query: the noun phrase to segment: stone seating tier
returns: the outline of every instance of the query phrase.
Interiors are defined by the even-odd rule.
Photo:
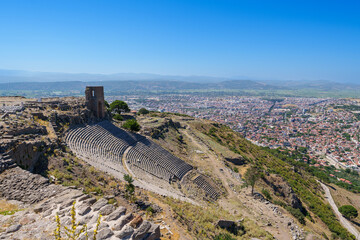
[[[193,181],[193,182],[205,191],[211,198],[216,200],[217,199],[221,196],[220,195],[207,181],[202,175],[198,175]]]
[[[97,163],[112,162],[122,164],[122,159],[126,150],[129,149],[126,158],[131,166],[135,166],[159,178],[168,180],[175,178],[181,179],[186,173],[192,169],[192,166],[186,163],[182,160],[174,156],[166,150],[145,137],[141,135],[123,130],[115,126],[110,121],[104,121],[96,124],[81,126],[69,130],[65,137],[65,140],[69,147],[78,154]]]

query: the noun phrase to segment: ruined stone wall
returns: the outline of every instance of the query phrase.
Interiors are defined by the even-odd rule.
[[[105,109],[104,90],[102,86],[98,86],[94,87],[87,86],[85,91],[85,95],[86,101],[85,103],[88,109],[93,113],[94,117],[101,119],[101,118],[105,118]]]

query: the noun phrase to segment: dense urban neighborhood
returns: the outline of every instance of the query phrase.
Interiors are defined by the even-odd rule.
[[[358,171],[360,165],[359,136],[360,101],[353,99],[313,98],[269,98],[232,96],[226,97],[204,97],[189,95],[162,95],[158,97],[150,97],[128,96],[124,98],[133,110],[144,107],[150,110],[164,112],[174,112],[211,120],[224,124],[241,133],[249,140],[261,146],[292,150],[302,150],[307,152],[309,159],[299,159],[315,166],[323,166],[332,165],[338,168],[351,168]]]

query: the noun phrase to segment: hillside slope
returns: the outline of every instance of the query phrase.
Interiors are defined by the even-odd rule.
[[[190,203],[157,193],[140,185],[135,188],[134,198],[129,198],[126,185],[123,178],[90,165],[84,160],[78,158],[75,151],[66,145],[65,136],[68,128],[81,123],[90,125],[85,116],[79,118],[76,110],[49,109],[42,109],[41,120],[32,121],[27,111],[22,114],[22,127],[27,128],[29,124],[36,129],[53,124],[56,128],[56,134],[52,131],[42,131],[36,135],[32,133],[21,132],[21,137],[27,141],[17,141],[18,137],[3,140],[2,151],[11,155],[4,155],[4,159],[10,158],[24,169],[41,174],[46,177],[53,183],[79,189],[83,192],[97,198],[106,197],[112,204],[116,204],[142,216],[144,220],[160,225],[162,239],[249,239],[253,238],[264,239],[352,239],[351,235],[341,226],[324,198],[322,190],[314,177],[284,154],[280,155],[273,151],[254,145],[229,128],[214,122],[198,119],[183,115],[166,113],[152,113],[134,116],[124,116],[124,118],[136,118],[142,127],[140,133],[160,146],[193,167],[184,177],[167,184],[191,199]],[[244,186],[243,176],[249,167],[257,167],[261,172],[261,178],[255,185],[255,195],[251,194],[250,188]],[[208,183],[218,190],[219,195],[216,199],[208,198],[202,189],[195,186],[192,182],[208,179]],[[20,119],[13,115],[8,121],[12,125]],[[57,112],[57,122],[52,122],[51,114]],[[121,126],[122,122],[114,121],[115,126]],[[87,149],[94,154],[95,147]],[[9,170],[5,170],[0,176],[5,176]],[[116,160],[112,166],[121,162]]]
[[[164,113],[151,113],[147,116],[138,117],[146,133],[174,154],[187,161],[205,174],[215,180],[224,191],[225,197],[218,202],[220,206],[234,213],[239,213],[254,220],[278,239],[288,239],[297,235],[299,240],[307,235],[316,238],[352,239],[354,237],[342,227],[324,198],[322,190],[314,177],[304,169],[291,165],[291,161],[277,158],[270,150],[254,145],[229,128],[210,121],[196,119],[184,116]],[[269,192],[268,201],[253,201],[246,188],[242,189],[242,182],[238,172],[243,174],[250,165],[257,166],[262,169],[264,175],[255,187],[258,192]],[[282,217],[274,217],[266,210],[269,205],[278,210],[271,210],[281,212]],[[294,219],[291,224],[287,219]],[[286,217],[286,221],[281,220]]]

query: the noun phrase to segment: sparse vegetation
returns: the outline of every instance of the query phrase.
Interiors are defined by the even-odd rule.
[[[128,199],[133,202],[135,201],[135,186],[133,184],[133,179],[130,175],[126,174],[124,176],[124,180],[126,181],[125,188],[125,197]]]
[[[274,238],[269,233],[264,230],[260,228],[253,222],[246,218],[240,225],[240,229],[236,235],[227,231],[227,230],[216,227],[216,221],[220,219],[234,219],[234,217],[222,208],[215,204],[208,204],[207,207],[202,207],[198,206],[185,202],[171,198],[166,198],[166,203],[171,206],[175,214],[177,220],[185,225],[189,231],[193,233],[197,239],[223,239],[220,237],[227,237],[229,236],[233,239],[247,239],[256,238],[267,239],[269,240]]]
[[[231,139],[227,139],[228,143],[225,139],[221,138],[229,133],[234,133],[228,126],[220,126],[216,129],[214,125],[202,125],[196,125],[195,127],[212,138],[216,141],[234,151],[249,159],[249,161],[261,166],[268,172],[277,174],[284,178],[289,184],[303,203],[307,205],[309,210],[317,216],[326,224],[329,229],[336,237],[349,240],[353,239],[353,237],[336,219],[336,217],[329,206],[320,197],[318,191],[319,187],[314,177],[303,169],[290,165],[289,162],[295,162],[291,159],[287,159],[286,155],[282,155],[281,159],[274,155],[272,150],[254,145],[237,134]],[[212,129],[210,133],[208,129]]]
[[[222,233],[217,235],[212,239],[217,240],[237,240],[230,235],[231,234],[226,233]]]
[[[138,122],[134,119],[128,119],[130,120],[126,120],[124,124],[122,126],[123,128],[133,131],[138,131],[140,130],[140,126]]]
[[[272,200],[272,198],[270,192],[266,189],[262,189],[262,193],[267,200]]]

